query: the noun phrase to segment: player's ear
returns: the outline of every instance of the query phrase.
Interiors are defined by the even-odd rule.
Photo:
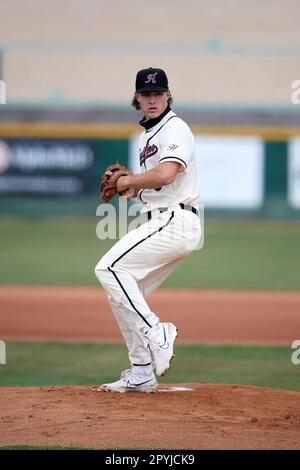
[[[139,93],[135,92],[135,97],[138,102],[139,102]]]
[[[168,100],[171,96],[171,90],[169,90],[168,89],[167,94]]]

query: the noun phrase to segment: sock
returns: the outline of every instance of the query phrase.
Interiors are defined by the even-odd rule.
[[[153,374],[153,368],[152,363],[148,365],[132,365],[132,370],[134,374],[135,375],[139,377],[149,376]]]
[[[147,331],[146,335],[148,338],[148,339],[152,341],[153,340],[157,339],[158,336],[160,332],[160,323],[158,323],[154,325]]]

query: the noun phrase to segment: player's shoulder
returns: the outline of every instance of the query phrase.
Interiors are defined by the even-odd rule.
[[[185,128],[184,129],[190,130],[190,128],[188,124],[179,116],[174,112],[172,111],[170,114],[168,119],[164,127]]]
[[[168,132],[166,131],[175,129],[179,131],[180,129],[181,133],[183,133],[188,135],[192,135],[192,132],[188,124],[179,116],[176,113],[172,112],[172,113],[165,125],[163,129],[163,131]]]

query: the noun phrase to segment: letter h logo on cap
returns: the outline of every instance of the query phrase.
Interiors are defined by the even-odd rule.
[[[155,78],[158,72],[156,72],[152,74],[148,74],[147,79],[146,78],[145,83],[151,83],[155,84],[156,82]]]
[[[150,68],[140,70],[137,74],[136,79],[136,92],[149,92],[153,91],[160,92],[164,92],[169,90],[168,83],[168,79],[166,73],[161,69],[149,67]]]

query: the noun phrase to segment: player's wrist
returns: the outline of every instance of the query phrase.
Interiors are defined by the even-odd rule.
[[[127,175],[123,175],[121,176],[120,176],[116,184],[117,191],[120,192],[121,192],[129,188],[130,186]]]
[[[125,188],[125,185],[128,189],[131,186],[130,181],[130,179],[131,175],[127,175],[122,178],[122,183]]]
[[[126,175],[123,180],[122,183],[128,187],[130,187],[134,189],[136,189],[138,188],[135,188],[134,183],[134,175]]]

